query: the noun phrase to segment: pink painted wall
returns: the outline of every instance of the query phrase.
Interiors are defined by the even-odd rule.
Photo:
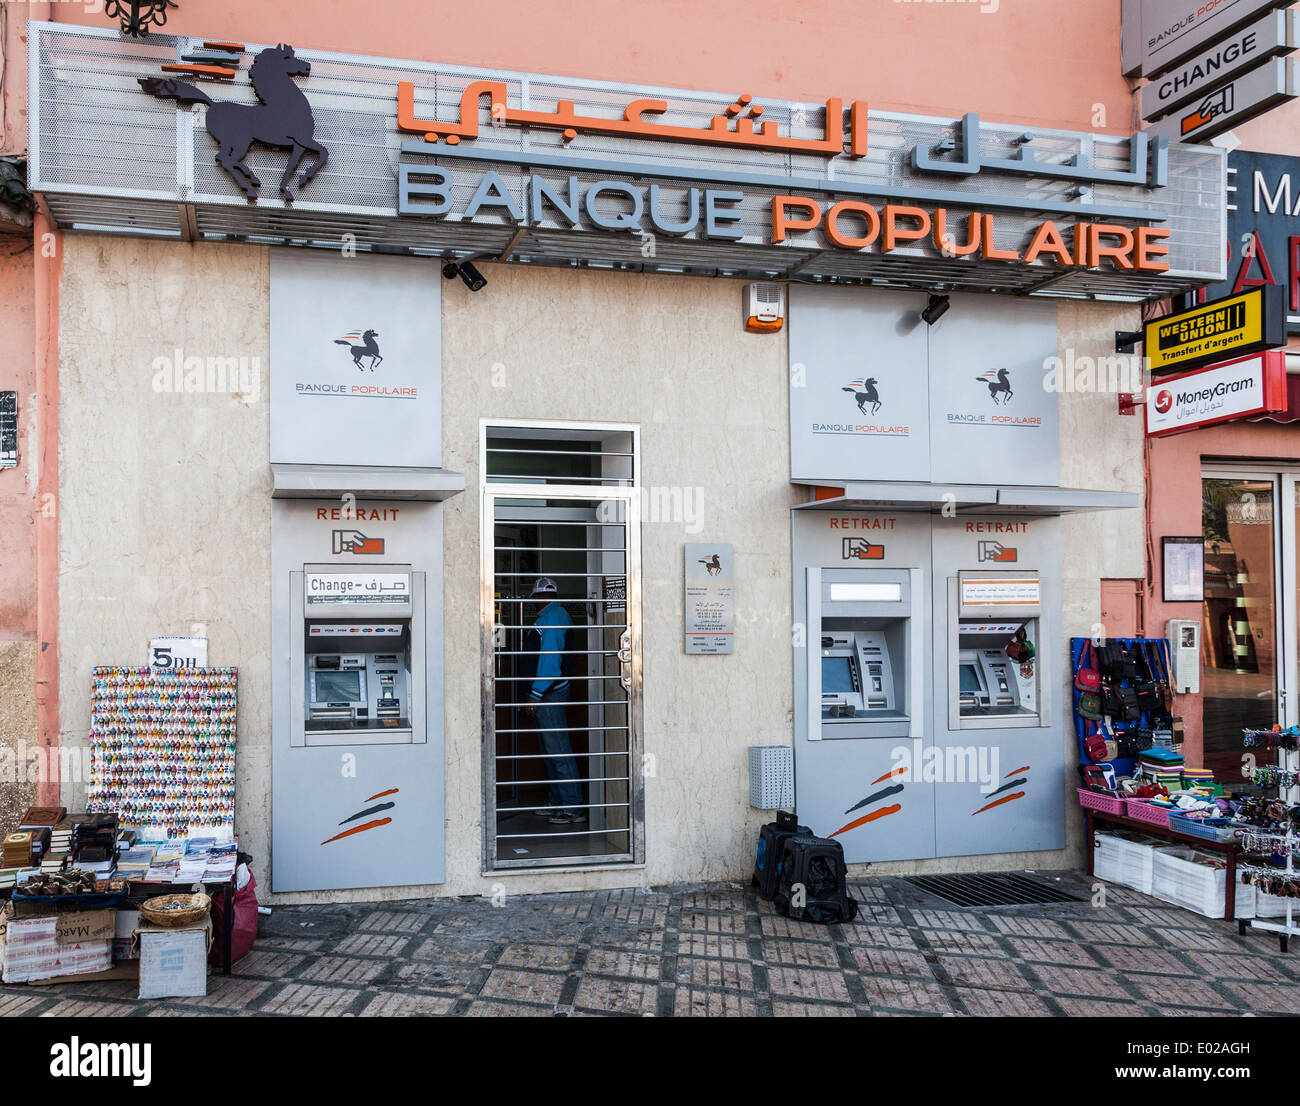
[[[610,5],[588,0],[498,0],[489,6],[402,0],[360,6],[353,0],[277,0],[272,4],[232,3],[227,0],[185,0],[169,14],[166,31],[232,41],[287,42],[300,47],[623,81],[817,102],[832,96],[867,100],[877,108],[951,115],[974,109],[990,120],[1116,133],[1130,129],[1131,98],[1119,70],[1120,3],[1116,0],[1087,4],[1050,0],[821,0],[770,7],[745,0],[650,0],[638,5]],[[104,27],[103,13],[86,13],[81,4],[47,4],[54,20]]]
[[[0,555],[0,640],[32,640],[37,635],[35,490],[37,458],[33,454],[27,432],[37,389],[36,336],[32,235],[30,230],[0,234],[0,331],[4,336],[4,367],[0,374],[0,389],[18,391],[19,417],[19,467],[0,471]]]

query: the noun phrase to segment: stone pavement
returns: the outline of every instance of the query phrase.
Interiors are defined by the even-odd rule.
[[[440,899],[360,905],[277,908],[263,923],[256,946],[229,978],[212,974],[206,998],[138,1002],[135,982],[0,987],[0,1016],[337,1015],[488,1015],[527,1016],[612,1014],[705,1016],[1034,1015],[1050,1016],[1300,1014],[1300,945],[1280,956],[1276,936],[1257,931],[1239,938],[1234,924],[1205,918],[1109,884],[1104,907],[1091,905],[1091,883],[1080,873],[1042,873],[1081,898],[1079,902],[1036,907],[956,908],[893,877],[856,879],[851,889],[864,906],[854,924],[830,927],[790,922],[742,886],[728,884],[509,898],[500,908],[485,900]]]

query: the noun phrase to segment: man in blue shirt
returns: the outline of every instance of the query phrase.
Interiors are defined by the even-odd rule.
[[[552,809],[538,812],[554,825],[575,825],[588,821],[580,786],[577,760],[573,755],[567,728],[567,706],[570,696],[570,685],[562,670],[563,652],[571,619],[557,598],[558,586],[552,578],[540,577],[535,581],[531,594],[540,610],[526,636],[527,648],[537,654],[537,664],[530,690],[530,703],[524,710],[536,723],[540,745],[551,784],[549,798]]]

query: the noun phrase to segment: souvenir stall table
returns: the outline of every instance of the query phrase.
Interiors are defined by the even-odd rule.
[[[94,668],[87,813],[69,815],[63,807],[29,809],[20,826],[5,836],[0,892],[7,901],[0,916],[1,960],[5,982],[47,982],[53,979],[112,977],[108,960],[125,961],[146,957],[142,950],[180,949],[180,929],[189,929],[187,985],[202,989],[169,993],[201,994],[208,961],[228,976],[233,964],[236,896],[239,880],[248,881],[233,831],[237,699],[236,668],[164,669],[131,667]],[[219,947],[213,953],[210,903],[219,903]],[[140,961],[141,990],[145,991],[145,960]],[[158,915],[162,908],[180,913]],[[188,924],[172,927],[182,916]]]

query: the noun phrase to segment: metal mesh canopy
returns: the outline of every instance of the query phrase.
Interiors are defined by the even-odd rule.
[[[617,119],[631,100],[651,96],[668,102],[663,123],[704,129],[735,94],[694,92],[295,49],[311,63],[311,75],[299,83],[316,116],[316,139],[329,148],[329,164],[288,207],[275,190],[286,152],[254,144],[245,162],[265,183],[256,204],[250,204],[214,158],[216,145],[195,112],[145,94],[137,82],[201,47],[201,40],[159,35],[137,42],[110,30],[34,22],[30,24],[29,187],[43,194],[58,225],[71,229],[195,240],[242,241],[338,249],[350,234],[358,250],[499,259],[521,263],[813,281],[851,282],[1132,301],[1161,297],[1224,278],[1225,170],[1223,150],[1173,144],[1166,186],[1146,187],[986,169],[970,175],[919,173],[912,166],[911,151],[960,148],[961,121],[872,111],[868,155],[859,159],[585,133],[567,145],[556,130],[530,126],[493,126],[485,107],[478,137],[452,148],[397,131],[397,83],[413,83],[417,118],[456,121],[465,84],[478,79],[503,82],[509,104],[543,112],[568,99],[579,113]],[[780,194],[810,195],[825,204],[841,198],[946,207],[954,238],[964,242],[967,212],[993,214],[998,249],[1022,250],[1036,225],[1050,218],[1063,229],[1085,221],[1168,228],[1170,271],[1158,274],[941,256],[928,242],[882,254],[878,244],[863,250],[830,248],[819,232],[794,233],[784,244],[772,244],[771,197]],[[573,175],[580,190],[613,178],[644,190],[657,185],[664,218],[680,219],[691,187],[742,191],[738,241],[705,237],[702,221],[685,235],[657,234],[650,249],[643,234],[569,225],[547,206],[532,220],[527,179],[533,173],[561,186]],[[1039,162],[1121,171],[1129,168],[1129,138],[983,123],[978,150],[982,159],[1013,159],[1030,141]],[[443,217],[397,213],[400,165],[436,167],[452,175],[452,210]],[[777,122],[782,135],[813,139],[825,134],[825,105],[763,100],[764,120]],[[526,213],[519,226],[500,208],[485,208],[469,221],[461,215],[483,173],[493,169]],[[249,44],[235,80],[201,85],[214,99],[255,104],[247,63],[260,46]],[[860,90],[828,90],[847,100]]]

